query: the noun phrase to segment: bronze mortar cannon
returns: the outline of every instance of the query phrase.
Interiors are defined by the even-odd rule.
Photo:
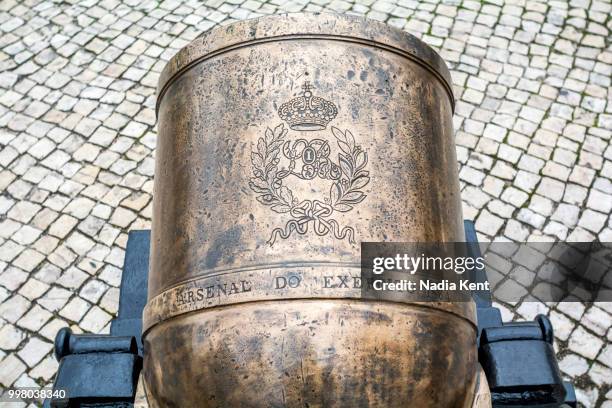
[[[371,275],[362,264],[368,253],[410,244],[439,246],[460,243],[472,259],[482,256],[473,222],[462,222],[452,125],[453,99],[448,70],[438,55],[412,36],[377,22],[340,15],[293,14],[240,22],[208,32],[180,51],[166,67],[160,79],[157,109],[159,127],[153,229],[129,232],[117,315],[110,325],[110,335],[76,334],[63,327],[55,338],[55,355],[59,364],[52,395],[45,400],[44,407],[131,406],[143,398],[138,379],[142,370],[150,407],[577,407],[573,386],[563,381],[554,352],[552,324],[542,314],[529,322],[503,322],[499,308],[494,307],[484,266],[469,278],[475,287],[459,298],[422,298],[369,291]]]
[[[211,30],[182,49],[166,66],[159,81],[157,108],[159,131],[156,164],[148,301],[144,314],[144,378],[151,406],[204,407],[406,407],[465,407],[473,404],[478,374],[474,302],[428,304],[362,300],[359,279],[359,242],[366,241],[431,242],[464,241],[464,235],[452,124],[454,102],[450,75],[443,61],[434,51],[413,36],[378,22],[343,15],[291,14],[244,21]]]

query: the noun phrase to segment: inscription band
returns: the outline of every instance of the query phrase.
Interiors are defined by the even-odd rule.
[[[177,285],[159,294],[148,302],[143,312],[143,334],[157,324],[174,317],[199,310],[234,304],[259,301],[321,298],[334,299],[363,299],[361,271],[359,266],[335,263],[331,264],[315,263],[311,265],[280,266],[274,265],[267,267],[260,266],[256,269],[237,270],[205,275]],[[457,315],[474,323],[474,302],[450,303],[437,302],[436,307]],[[424,303],[411,301],[399,301],[403,303]]]

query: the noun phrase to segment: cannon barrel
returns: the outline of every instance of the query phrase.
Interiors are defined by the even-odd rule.
[[[157,109],[158,127],[148,301],[143,315],[144,377],[151,406],[204,407],[466,407],[473,403],[477,373],[475,310],[472,302],[427,303],[363,299],[360,285],[360,241],[426,242],[464,241],[452,118],[454,103],[449,72],[441,58],[417,38],[381,23],[351,16],[304,13],[263,17],[212,29],[182,49],[165,67],[158,86]]]

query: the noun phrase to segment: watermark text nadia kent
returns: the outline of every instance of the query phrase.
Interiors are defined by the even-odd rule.
[[[452,257],[430,256],[411,256],[407,254],[398,254],[393,257],[376,257],[372,259],[372,274],[381,275],[386,271],[403,272],[413,275],[430,271],[455,272],[458,276],[473,270],[479,270],[485,268],[485,261],[483,257]],[[451,291],[460,290],[464,291],[489,290],[489,282],[473,282],[468,279],[457,280],[451,279],[434,280],[426,279],[420,279],[418,283],[412,280],[405,280],[385,281],[381,279],[373,281],[374,290],[407,291],[425,290],[442,291]]]

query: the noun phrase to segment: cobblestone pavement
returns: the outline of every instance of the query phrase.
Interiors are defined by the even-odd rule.
[[[611,4],[608,0],[534,1],[370,1],[317,0],[310,2],[239,0],[206,2],[89,0],[74,1],[1,0],[0,5],[0,269],[0,383],[4,387],[50,384],[57,366],[52,354],[52,342],[57,329],[68,325],[76,331],[104,333],[117,310],[120,279],[128,230],[150,227],[152,183],[156,137],[154,107],[157,78],[168,58],[200,33],[217,24],[272,13],[322,9],[365,15],[411,32],[439,51],[451,68],[457,100],[455,125],[465,219],[474,219],[482,239],[502,236],[515,241],[550,239],[581,241],[612,241],[612,116],[611,91],[612,51],[610,47]],[[612,407],[612,303],[594,305],[525,303],[501,308],[507,318],[532,319],[538,311],[549,314],[555,328],[562,371],[577,384],[579,400],[586,406]]]

